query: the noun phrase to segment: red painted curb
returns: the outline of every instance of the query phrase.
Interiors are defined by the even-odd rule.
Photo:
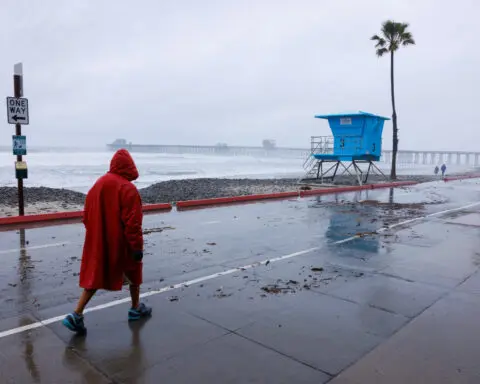
[[[337,187],[328,187],[320,189],[309,190],[301,191],[300,196],[302,197],[315,195],[341,193],[350,192],[362,190],[366,190],[371,189],[371,185],[365,185],[361,186],[357,186]]]
[[[6,217],[0,218],[0,226],[6,225],[27,224],[42,222],[75,219],[81,219],[83,216],[83,211],[74,211],[70,212],[64,212],[52,213],[33,215]]]
[[[295,197],[301,197],[324,194],[329,194],[350,192],[373,189],[399,187],[413,185],[417,184],[417,182],[407,181],[402,182],[398,182],[370,185],[339,187],[335,187],[311,190],[294,192],[284,192],[268,194],[252,195],[206,199],[182,201],[176,203],[177,208],[185,208],[207,206],[227,204],[261,200],[272,199],[277,199]]]
[[[143,212],[162,211],[172,210],[172,204],[168,203],[161,203],[159,204],[152,204],[144,205],[143,208]]]
[[[419,184],[418,182],[414,181],[401,181],[399,182],[395,182],[383,183],[375,184],[371,185],[373,190],[374,189],[387,188],[392,188],[406,186],[410,186]]]
[[[66,220],[78,219],[80,221],[83,217],[83,211],[71,211],[69,212],[61,212],[51,213],[32,215],[21,216],[5,217],[0,218],[0,226],[14,225],[23,224],[29,224],[51,222]],[[161,204],[151,204],[143,206],[143,212],[163,211],[172,210],[172,205],[168,203]]]
[[[298,192],[281,192],[277,193],[265,194],[253,195],[249,195],[229,197],[216,198],[195,200],[181,201],[176,203],[177,208],[184,208],[201,206],[212,205],[218,205],[238,202],[242,202],[258,200],[277,199],[295,197],[299,197],[300,193]]]
[[[443,179],[446,182],[460,180],[469,179],[480,178],[480,175],[469,175],[467,176],[457,176],[447,177]]]

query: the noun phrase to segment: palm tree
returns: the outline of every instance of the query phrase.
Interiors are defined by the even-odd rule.
[[[391,179],[396,179],[396,162],[398,147],[398,134],[397,117],[395,104],[394,83],[394,53],[402,46],[414,45],[415,43],[412,34],[407,30],[410,24],[397,22],[390,20],[388,20],[382,24],[381,35],[375,35],[371,37],[371,40],[376,41],[375,47],[377,56],[380,57],[390,52],[391,66],[391,91],[392,109],[393,137],[392,165],[391,170]]]

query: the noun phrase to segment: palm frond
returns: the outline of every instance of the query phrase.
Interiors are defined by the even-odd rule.
[[[406,32],[407,28],[408,30],[409,24],[407,23],[396,23],[398,24],[397,27],[400,36],[401,35],[402,35],[410,32]]]
[[[376,53],[378,57],[381,57],[388,52],[390,51],[386,48],[380,48],[376,50]]]
[[[414,45],[416,44],[414,40],[415,39],[406,39],[408,40],[404,40],[402,43],[403,46]]]
[[[375,35],[370,39],[377,42],[375,46],[375,48],[381,48],[385,47],[386,43],[386,40],[383,38],[377,35]]]
[[[385,39],[381,38],[383,39],[379,40],[375,46],[375,48],[381,48],[385,47],[387,43]]]
[[[397,25],[400,23],[397,23],[391,20],[386,20],[382,25],[382,30],[381,28],[382,33],[388,41],[394,40],[398,32],[397,27],[398,29]]]

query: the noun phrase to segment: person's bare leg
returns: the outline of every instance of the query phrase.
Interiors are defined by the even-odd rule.
[[[133,310],[134,309],[137,309],[140,303],[140,286],[130,284],[129,288],[130,288],[131,301]]]
[[[84,289],[79,299],[75,313],[79,315],[83,315],[83,312],[86,306],[97,291],[96,289]]]

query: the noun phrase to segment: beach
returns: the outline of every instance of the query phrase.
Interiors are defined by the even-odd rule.
[[[164,181],[139,190],[143,203],[148,204],[171,202],[186,200],[268,193],[298,190],[297,179],[212,179],[191,179]],[[33,214],[82,210],[86,194],[66,189],[40,187],[25,188],[25,206],[26,214]],[[16,187],[0,187],[0,217],[16,215],[18,211],[17,204],[18,200]]]
[[[139,190],[143,203],[148,204],[172,202],[189,200],[271,193],[293,191],[298,191],[301,187],[298,183],[298,179],[287,178],[279,179],[238,179],[216,178],[172,180],[159,182]],[[86,194],[81,192],[65,189],[42,187],[25,188],[25,208],[26,214],[35,214],[82,210]],[[18,214],[17,204],[18,200],[16,187],[0,187],[0,217],[13,216]],[[398,178],[399,181],[407,181],[425,182],[439,180],[438,177],[423,175],[403,175]],[[354,180],[340,179],[336,182],[340,185],[352,185]],[[370,182],[379,182],[384,181],[377,177],[372,177]]]

